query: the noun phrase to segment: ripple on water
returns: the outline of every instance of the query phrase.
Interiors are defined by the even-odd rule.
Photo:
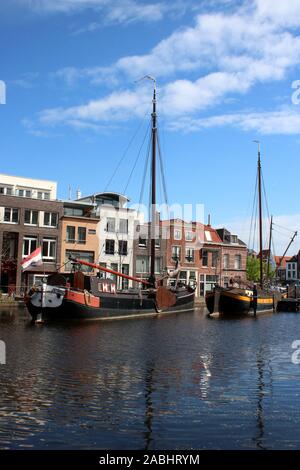
[[[40,327],[30,327],[26,319],[15,316],[0,316],[0,336],[7,344],[7,365],[0,368],[0,448],[57,448],[89,448],[200,449],[261,448],[300,449],[300,367],[291,364],[292,341],[300,338],[300,316],[283,314],[233,320],[207,318],[199,309],[195,312],[146,320],[103,323],[98,322],[69,325],[51,325]]]

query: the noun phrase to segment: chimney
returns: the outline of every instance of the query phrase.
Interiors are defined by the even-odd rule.
[[[68,190],[68,192],[69,200],[73,199],[72,198],[72,189],[70,185],[69,185]]]
[[[207,224],[210,228],[211,224],[211,216],[212,215],[208,214],[208,222]]]
[[[76,198],[77,200],[81,198],[82,194],[81,195],[81,190],[78,188],[76,192]]]

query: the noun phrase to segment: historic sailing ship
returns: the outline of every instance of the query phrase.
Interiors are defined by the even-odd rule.
[[[246,288],[234,287],[224,288],[216,286],[212,292],[208,292],[205,297],[207,307],[210,313],[218,313],[226,315],[248,314],[252,311],[255,315],[257,312],[268,311],[275,309],[276,297],[279,294],[264,288],[263,257],[263,225],[262,202],[262,173],[260,147],[258,141],[258,147],[257,177],[258,179],[258,199],[259,221],[259,249],[260,275],[259,284],[255,285],[251,288]]]
[[[195,292],[193,288],[178,282],[179,276],[179,268],[168,275],[178,278],[174,286],[163,285],[167,282],[166,276],[158,280],[155,275],[155,244],[156,186],[156,162],[157,130],[156,95],[155,80],[150,77],[146,77],[154,81],[151,121],[151,155],[152,159],[151,172],[151,224],[150,276],[148,280],[144,280],[88,262],[75,258],[71,258],[75,271],[71,286],[62,274],[58,273],[48,277],[47,282],[29,292],[25,300],[27,308],[33,320],[42,317],[42,319],[91,319],[126,318],[156,315],[160,313],[181,312],[193,309]],[[118,290],[115,283],[112,279],[104,279],[100,277],[101,270],[114,276],[128,279],[136,282],[139,287],[125,290]],[[83,266],[88,266],[98,270],[98,275],[92,276],[85,275],[79,268]]]

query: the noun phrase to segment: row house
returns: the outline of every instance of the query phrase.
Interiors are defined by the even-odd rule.
[[[246,268],[248,251],[245,243],[239,239],[237,235],[230,233],[226,228],[216,230],[222,242],[222,256],[220,269],[221,283],[222,287],[228,287],[234,283],[240,284],[246,281]]]
[[[133,273],[134,277],[145,280],[148,280],[150,273],[151,232],[151,227],[149,222],[147,223],[141,224],[137,220],[136,230],[136,234],[133,247]],[[155,227],[155,276],[161,277],[165,274],[166,266],[166,254],[168,243],[167,239],[163,233],[163,226],[157,213],[157,217]]]
[[[61,223],[62,232],[61,243],[61,273],[71,273],[73,266],[69,256],[91,263],[97,262],[99,258],[99,241],[98,232],[99,218],[95,213],[95,205],[93,204],[80,201],[73,201],[63,201],[63,215]],[[92,267],[82,266],[82,271],[88,273],[94,274],[95,270]]]
[[[0,288],[3,292],[21,294],[30,286],[39,281],[43,276],[54,272],[59,268],[61,259],[61,218],[63,214],[63,203],[56,200],[56,194],[57,186],[55,182],[0,174]],[[22,260],[40,246],[42,247],[42,253],[43,265],[31,269],[22,273],[21,266]]]
[[[286,282],[290,284],[290,283],[294,283],[299,281],[300,279],[300,250],[297,255],[292,256],[287,262],[286,260]]]
[[[286,284],[288,272],[292,271],[290,270],[292,269],[287,270],[287,262],[289,262],[291,258],[292,257],[288,257],[274,256],[274,260],[276,265],[276,279],[282,283]]]
[[[98,240],[99,246],[98,257],[98,261],[101,266],[132,276],[134,273],[133,263],[134,251],[134,244],[137,221],[141,221],[137,224],[142,224],[143,220],[142,215],[138,214],[136,210],[127,207],[129,200],[125,195],[113,192],[102,192],[78,199],[77,202],[83,202],[94,205],[94,216],[99,219],[98,229]],[[132,287],[132,281],[125,278],[115,278],[115,275],[108,275],[116,280],[118,288],[126,289]],[[103,272],[101,276],[107,276]]]
[[[178,282],[187,283],[191,286],[195,286],[197,295],[203,296],[217,284],[227,287],[235,283],[240,283],[246,280],[246,270],[247,246],[237,237],[224,228],[216,230],[209,225],[193,222],[188,224],[180,219],[163,220],[156,224],[160,229],[156,241],[156,274],[164,274],[168,271],[174,271],[179,264],[180,270]],[[134,266],[135,270],[134,275],[145,279],[149,278],[150,247],[149,224],[143,226],[144,234],[135,241],[134,254],[135,252]],[[177,281],[171,278],[167,281],[171,284]]]

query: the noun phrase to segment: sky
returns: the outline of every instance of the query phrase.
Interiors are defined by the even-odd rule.
[[[253,140],[260,140],[264,177],[269,209],[277,225],[274,232],[275,252],[281,255],[294,231],[300,229],[300,213],[297,178],[300,171],[299,151],[300,147],[300,1],[276,2],[269,0],[173,0],[0,0],[0,80],[6,84],[6,104],[0,104],[0,172],[58,181],[58,198],[67,199],[70,185],[74,198],[78,187],[84,195],[107,190],[127,193],[133,203],[139,202],[146,152],[141,151],[151,108],[152,83],[139,78],[149,74],[157,80],[159,129],[169,203],[204,204],[206,217],[210,213],[213,226],[227,226],[248,243],[256,174],[257,147]],[[293,255],[300,247],[300,233],[289,253]]]

